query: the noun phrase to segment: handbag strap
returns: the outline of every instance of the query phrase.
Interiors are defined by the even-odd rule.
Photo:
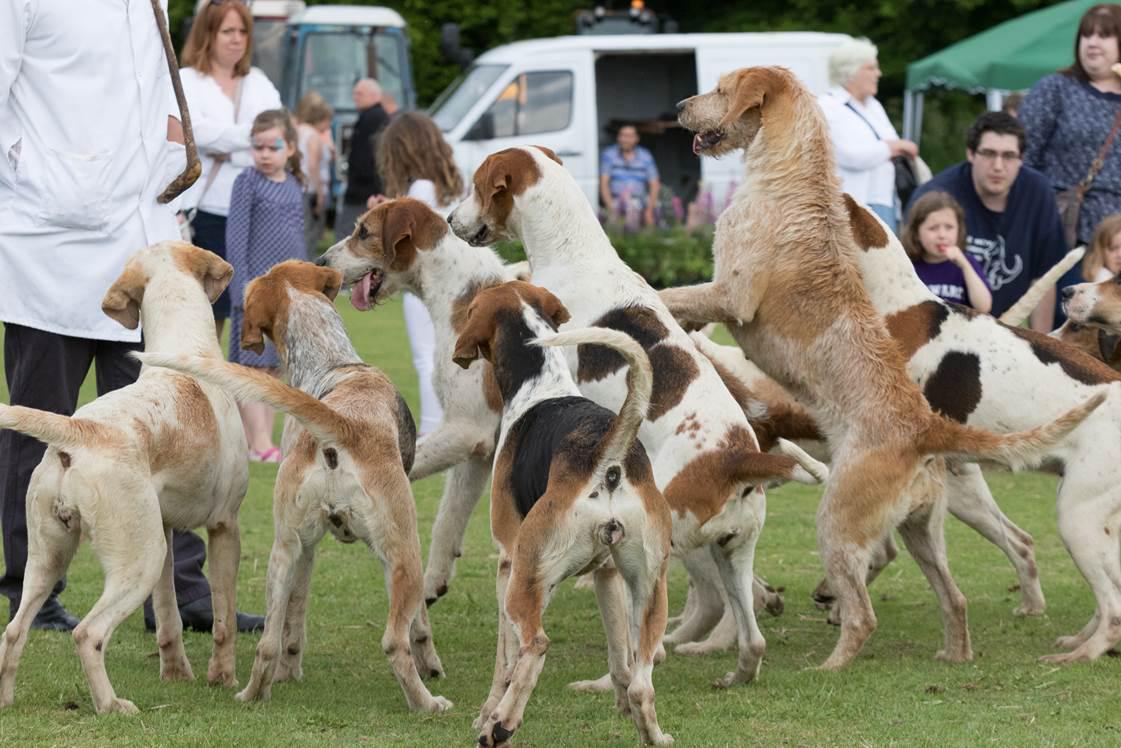
[[[1121,106],[1119,106],[1117,114],[1115,116],[1112,127],[1104,143],[1092,163],[1086,176],[1077,186],[1078,193],[1080,200],[1088,191],[1093,181],[1104,165],[1105,157],[1121,125]]]
[[[850,110],[864,122],[870,129],[877,140],[882,140],[881,136],[868,119],[853,105],[851,100],[845,102],[844,106]]]

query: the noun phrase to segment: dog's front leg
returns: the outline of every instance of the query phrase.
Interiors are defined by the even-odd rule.
[[[682,287],[663,289],[658,296],[682,326],[688,329],[699,329],[711,322],[733,325],[747,324],[752,321],[762,300],[765,283],[762,274],[753,274],[751,278],[737,287],[718,281]]]
[[[154,614],[156,622],[160,661],[160,676],[163,681],[194,680],[193,672],[185,652],[182,634],[182,620],[178,612],[174,587],[174,561],[172,543],[172,528],[165,528],[166,551],[161,576],[152,593]]]
[[[495,437],[492,429],[489,433],[477,424],[457,420],[442,422],[436,430],[418,442],[414,462],[409,474],[409,479],[414,482],[451,468],[474,456],[486,460],[493,454]]]
[[[213,650],[208,669],[208,683],[232,687],[237,685],[236,674],[236,581],[240,558],[240,534],[235,515],[208,528],[208,552],[210,563],[213,612]]]
[[[722,547],[717,544],[710,545],[710,551],[718,569],[728,597],[728,602],[736,621],[737,631],[738,656],[737,669],[716,682],[717,687],[727,687],[737,683],[749,682],[757,678],[767,643],[758,627],[754,609],[754,597],[752,589],[754,548],[758,533],[749,538],[735,538],[731,547]]]

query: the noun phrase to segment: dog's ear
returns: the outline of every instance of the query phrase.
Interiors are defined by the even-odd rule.
[[[1098,333],[1098,340],[1099,348],[1103,361],[1111,365],[1115,365],[1121,361],[1121,336],[1111,334],[1099,328]]]
[[[328,299],[334,301],[342,286],[343,276],[341,272],[333,268],[317,266],[315,269],[320,290]]]
[[[737,72],[732,86],[732,90],[728,92],[729,106],[720,126],[724,128],[733,124],[752,108],[762,108],[777,83],[775,71],[764,68],[749,68]]]
[[[401,204],[394,203],[385,213],[382,225],[382,237],[383,249],[388,266],[394,270],[403,270],[409,266],[415,257],[417,249],[414,237],[416,230],[416,218],[413,212]]]
[[[147,278],[136,262],[130,261],[126,266],[121,276],[116,280],[103,297],[101,308],[104,313],[128,329],[136,329],[140,322],[140,306],[142,302]]]
[[[214,303],[229,284],[234,272],[232,265],[213,253],[189,244],[181,243],[175,245],[172,251],[177,266],[194,276],[201,284],[210,302]]]
[[[571,319],[570,314],[561,301],[556,296],[546,289],[542,287],[526,284],[529,288],[534,289],[534,293],[543,314],[553,322],[554,326],[558,328],[563,324]]]
[[[551,148],[539,145],[533,146],[539,150],[547,157],[558,164],[563,166],[563,162]]]
[[[468,312],[468,319],[467,324],[456,341],[456,345],[452,357],[453,361],[462,368],[467,369],[471,363],[480,357],[490,360],[491,355],[490,344],[496,328],[494,316],[480,309],[473,303],[471,308]]]
[[[259,278],[250,282],[245,291],[245,303],[240,336],[240,348],[259,354],[263,353],[265,346],[265,334],[272,338],[272,294],[273,286],[267,279]]]

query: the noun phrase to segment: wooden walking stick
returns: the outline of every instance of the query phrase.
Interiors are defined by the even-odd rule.
[[[191,124],[187,103],[185,99],[176,56],[170,36],[165,16],[158,0],[150,0],[161,36],[179,111],[186,151],[187,165],[183,172],[174,179],[157,198],[158,203],[165,204],[174,199],[194,184],[201,173],[201,166]]]

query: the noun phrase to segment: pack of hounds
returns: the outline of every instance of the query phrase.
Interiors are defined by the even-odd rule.
[[[408,197],[378,205],[316,263],[284,262],[247,286],[241,346],[258,351],[271,339],[283,362],[284,381],[222,360],[209,306],[233,276],[228,263],[189,244],[167,242],[136,252],[104,298],[103,311],[130,329],[143,321],[146,344],[139,381],[83,406],[72,418],[0,404],[0,426],[33,435],[50,445],[27,493],[29,553],[21,606],[0,640],[0,707],[13,703],[17,667],[33,618],[86,536],[105,569],[104,592],[73,634],[97,712],[136,712],[136,705],[117,696],[104,668],[105,647],[115,628],[151,593],[155,603],[161,679],[191,679],[172,583],[171,529],[207,528],[215,612],[209,682],[235,685],[235,593],[240,547],[237,512],[248,486],[246,445],[235,402],[260,400],[288,413],[274,492],[275,538],[268,565],[266,624],[241,701],[268,699],[274,682],[300,679],[314,548],[325,534],[368,545],[384,565],[389,614],[381,645],[411,710],[439,712],[453,706],[424,682],[443,675],[427,608],[449,590],[470,514],[491,479],[491,530],[498,549],[496,658],[492,686],[474,724],[479,745],[506,746],[519,726],[550,646],[543,615],[556,586],[576,574],[591,577],[606,632],[609,674],[577,686],[611,691],[645,744],[670,744],[657,720],[652,673],[668,643],[687,653],[737,646],[736,668],[716,681],[722,688],[756,679],[765,650],[755,610],[781,610],[781,596],[754,573],[754,550],[765,520],[765,488],[789,481],[825,485],[816,527],[825,576],[815,595],[841,629],[824,669],[850,664],[877,625],[867,585],[894,556],[896,529],[937,595],[945,629],[936,657],[958,663],[972,659],[965,600],[948,569],[942,525],[946,509],[1004,551],[1018,575],[1024,616],[1045,609],[1031,541],[995,504],[978,463],[1059,473],[1058,524],[1063,541],[1096,598],[1096,611],[1082,630],[1059,640],[1051,663],[1095,660],[1121,640],[1121,346],[1121,287],[1116,280],[1067,288],[1063,298],[1070,322],[1048,337],[937,300],[918,279],[899,242],[870,211],[839,191],[827,129],[813,96],[784,68],[749,68],[723,75],[716,88],[677,105],[701,157],[743,151],[745,178],[716,226],[712,282],[657,292],[618,258],[583,192],[551,150],[529,146],[494,153],[476,170],[472,192],[446,220]],[[444,423],[418,442],[409,410],[388,377],[358,357],[332,301],[344,287],[363,307],[406,289],[422,297],[436,323],[438,359],[434,383],[444,405]],[[448,471],[424,571],[410,481]],[[666,572],[671,556],[683,561],[691,581],[685,609],[668,635]],[[510,237],[524,244],[532,283],[501,262],[488,245]],[[713,322],[726,325],[738,346],[719,346],[697,330]]]

